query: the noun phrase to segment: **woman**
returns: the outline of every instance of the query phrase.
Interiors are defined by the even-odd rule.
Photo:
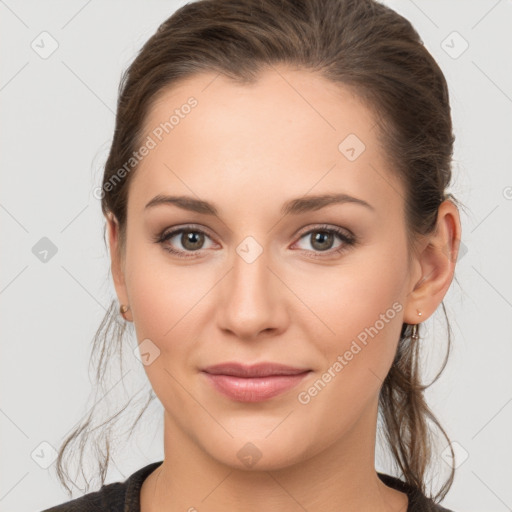
[[[372,0],[200,0],[183,6],[163,23],[142,49],[122,79],[114,137],[99,194],[106,222],[118,311],[127,323],[133,323],[145,372],[164,409],[164,460],[147,465],[122,482],[114,483],[46,511],[101,509],[150,512],[188,510],[298,511],[447,511],[439,503],[453,482],[454,468],[436,496],[427,491],[427,471],[434,459],[431,427],[435,426],[451,450],[448,437],[426,404],[419,372],[420,324],[435,312],[452,283],[461,231],[456,201],[446,190],[450,183],[453,141],[448,91],[444,75],[409,22],[394,11]],[[375,445],[379,419],[401,479],[375,470]],[[59,477],[66,445],[85,433],[78,427],[65,442],[58,459]],[[106,349],[114,342],[104,335]]]

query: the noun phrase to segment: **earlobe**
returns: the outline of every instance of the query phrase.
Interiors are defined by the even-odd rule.
[[[446,294],[453,279],[460,242],[461,231],[459,214],[456,205],[449,200],[445,200],[439,207],[436,228],[425,245],[418,257],[418,262],[421,268],[421,277],[413,286],[409,294],[403,322],[414,324],[418,322],[417,309],[423,312],[422,321],[429,317],[437,308]]]

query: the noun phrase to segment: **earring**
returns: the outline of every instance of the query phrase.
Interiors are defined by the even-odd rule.
[[[121,304],[120,307],[120,313],[123,318],[126,319],[125,314],[130,308],[129,305],[125,305]]]
[[[418,328],[418,324],[414,324],[412,328],[411,334],[411,338],[413,341],[417,341],[419,339]],[[422,312],[418,310],[417,311],[418,316],[422,316]]]

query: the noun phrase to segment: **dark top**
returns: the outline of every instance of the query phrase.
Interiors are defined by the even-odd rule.
[[[140,512],[140,493],[143,482],[151,472],[161,465],[163,461],[159,461],[148,465],[136,471],[123,482],[117,482],[104,485],[97,491],[86,494],[80,497],[44,510],[41,512]],[[389,475],[377,472],[380,479],[388,486],[407,494],[409,501],[407,512],[454,512],[434,503],[431,499],[426,497],[416,488],[411,486],[397,478]]]

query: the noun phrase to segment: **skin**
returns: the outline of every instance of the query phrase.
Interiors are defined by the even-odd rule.
[[[200,74],[181,82],[157,99],[144,123],[147,135],[193,95],[199,104],[141,161],[129,189],[126,248],[121,250],[117,219],[108,216],[108,229],[114,282],[119,303],[131,305],[125,319],[134,322],[138,342],[147,339],[160,350],[159,357],[143,368],[164,409],[164,463],[147,477],[140,492],[142,512],[190,510],[207,511],[339,511],[342,503],[344,511],[406,511],[408,496],[383,484],[377,476],[374,461],[379,389],[393,361],[403,321],[413,324],[427,320],[439,306],[452,281],[460,236],[460,222],[456,206],[448,200],[440,205],[436,233],[419,241],[409,266],[402,185],[395,176],[377,139],[377,128],[371,111],[345,87],[330,83],[312,72],[279,67],[264,71],[255,85],[237,85],[217,74]],[[313,370],[299,386],[259,404],[233,401],[217,392],[199,371],[206,366],[232,360],[249,363],[271,361]],[[364,330],[375,323],[396,301],[402,308],[307,405],[298,402],[298,393],[311,387]],[[334,204],[311,212],[282,216],[281,205],[291,198],[334,192],[345,193],[368,202],[374,210],[355,203]],[[145,210],[145,205],[158,194],[185,195],[215,203],[219,215],[190,212],[169,203]],[[345,243],[335,235],[323,252],[310,231],[323,224],[351,232],[360,242],[337,254],[335,250]],[[181,233],[160,245],[151,239],[167,229],[192,223],[206,232],[205,240],[184,247]],[[367,146],[356,160],[350,161],[337,149],[341,141],[352,132]],[[250,235],[264,251],[250,264],[235,249]],[[262,456],[249,468],[236,454],[250,441]],[[193,255],[182,259],[166,251],[164,245]]]

